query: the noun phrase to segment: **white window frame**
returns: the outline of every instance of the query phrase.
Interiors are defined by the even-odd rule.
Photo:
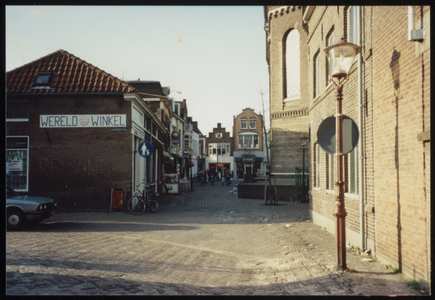
[[[255,118],[253,119],[249,119],[249,129],[256,129],[256,120]],[[251,124],[252,121],[254,126],[252,126],[252,122]]]
[[[313,101],[314,101],[319,97],[320,93],[320,52],[317,52],[317,56],[316,56],[314,61],[315,65],[315,69],[314,80],[316,82],[313,82],[315,89],[313,97]]]
[[[335,192],[335,165],[336,155],[334,154],[327,154],[329,155],[328,164],[328,178],[329,182],[326,184],[328,184],[327,189],[332,191],[333,189]]]
[[[132,118],[135,123],[139,125],[143,128],[145,128],[145,122],[144,114],[138,110],[135,106],[132,106]]]
[[[248,129],[248,120],[246,119],[241,119],[240,122],[240,128],[243,129]]]
[[[355,44],[359,46],[359,36],[360,32],[359,19],[359,17],[360,19],[358,6],[350,6],[347,11],[347,42]]]
[[[355,147],[347,156],[347,163],[348,171],[347,169],[348,179],[347,177],[348,185],[348,190],[347,194],[358,194],[358,163],[358,154],[357,147]],[[353,167],[353,173],[352,170],[352,165]]]
[[[211,143],[213,144],[209,144],[209,156],[217,156],[215,155],[224,156],[230,156],[230,150],[231,152],[230,143]]]
[[[29,158],[29,152],[30,144],[29,146],[30,141],[29,136],[7,136],[7,138],[26,138],[27,140],[27,148],[13,148],[15,147],[8,148],[7,145],[7,141],[6,144],[6,160],[7,158],[7,152],[10,151],[26,151],[26,188],[22,189],[16,187],[11,185],[10,187],[16,191],[24,192],[28,192],[29,188],[29,181],[30,183],[29,176],[29,163],[30,165]],[[8,164],[6,164],[6,176],[9,172],[9,169]],[[11,183],[7,183],[8,185]],[[7,159],[6,162],[7,163]]]
[[[332,83],[331,79],[330,81],[330,76],[334,68],[334,64],[332,63],[335,61],[330,58],[328,58],[328,61],[327,61],[329,69],[328,78],[328,82],[327,87],[329,87]],[[335,31],[334,31],[329,35],[328,40],[328,46],[330,46],[334,44],[335,43],[335,39],[334,34],[335,36]]]
[[[294,51],[298,54],[295,55],[299,58],[300,54],[300,37],[298,29],[292,29],[287,36],[285,41],[286,45],[286,52],[285,73],[286,71],[285,78],[287,81],[286,85],[287,89],[286,93],[286,97],[283,102],[289,101],[300,100],[300,60],[295,60],[287,54],[290,51]],[[288,81],[289,83],[291,77],[287,74],[292,73],[299,72],[297,75],[297,80],[299,81],[298,88],[298,93],[290,95],[289,90],[289,86]],[[298,42],[294,45],[289,43],[291,36],[294,36],[298,38]]]
[[[315,146],[315,152],[316,156],[315,167],[316,165],[315,174],[316,178],[315,185],[316,188],[320,188],[320,171],[321,167],[320,162],[320,147],[318,143],[316,143]]]
[[[246,133],[240,133],[238,136],[238,146],[239,150],[250,149],[259,149],[259,134],[255,133],[248,132]],[[246,140],[250,140],[250,143],[246,143]],[[244,146],[247,145],[246,147]]]

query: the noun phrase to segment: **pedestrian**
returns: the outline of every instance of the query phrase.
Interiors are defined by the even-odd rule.
[[[206,184],[206,174],[205,170],[202,170],[201,175],[201,184],[202,186],[205,182]]]

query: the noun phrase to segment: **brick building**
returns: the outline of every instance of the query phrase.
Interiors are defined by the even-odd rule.
[[[299,139],[303,134],[308,135],[309,129],[308,107],[310,103],[308,85],[308,73],[307,48],[308,28],[302,19],[302,6],[267,6],[264,11],[266,38],[266,58],[269,68],[270,130],[270,139],[271,167],[272,173],[280,173],[281,176],[276,177],[277,182],[294,183],[296,167],[302,167],[302,151]],[[309,159],[309,152],[305,157],[307,166]]]
[[[342,107],[343,113],[353,119],[359,127],[359,139],[357,147],[344,157],[343,171],[345,184],[346,230],[347,242],[371,251],[382,262],[397,267],[407,276],[430,283],[430,132],[430,6],[360,6],[322,6],[292,7],[266,7],[266,31],[271,83],[271,108],[272,130],[279,126],[273,121],[276,108],[274,101],[274,82],[278,75],[272,70],[273,55],[278,62],[282,57],[282,53],[271,49],[282,49],[282,38],[274,39],[274,23],[283,18],[297,12],[303,20],[307,35],[305,39],[300,35],[301,48],[306,52],[300,52],[301,62],[305,61],[307,73],[303,75],[308,88],[308,99],[307,108],[310,137],[310,209],[314,223],[326,227],[328,231],[335,233],[335,219],[333,215],[335,203],[335,156],[325,153],[317,144],[317,130],[322,121],[336,113],[335,86],[329,82],[331,67],[324,50],[344,36],[347,41],[361,46],[361,51],[350,70],[348,82],[344,85]]]
[[[233,117],[233,137],[234,141],[233,150],[233,155],[235,160],[237,173],[236,171],[237,178],[252,178],[257,176],[257,171],[266,168],[263,164],[267,159],[264,150],[263,120],[262,116],[255,113],[253,109],[249,108],[245,108],[239,115]]]
[[[213,132],[209,132],[208,138],[207,136],[206,141],[206,169],[210,170],[216,173],[223,174],[226,169],[234,172],[235,168],[233,154],[233,137],[230,137],[230,132],[227,132],[225,127],[221,127],[221,123],[217,123],[217,127],[213,128]]]
[[[58,200],[61,208],[69,210],[109,210],[112,187],[125,189],[127,200],[135,186],[142,180],[154,181],[161,177],[162,154],[168,143],[167,129],[136,92],[134,87],[63,50],[60,50],[6,73],[6,98],[7,112],[6,127],[7,143],[6,147],[7,159],[6,168],[7,184],[20,191],[43,196],[49,196]],[[154,153],[146,159],[138,154],[139,143],[147,141],[153,145]]]

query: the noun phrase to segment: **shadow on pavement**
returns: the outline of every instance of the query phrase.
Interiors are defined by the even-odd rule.
[[[132,220],[127,222],[111,221],[110,220],[102,221],[95,220],[94,222],[90,221],[48,221],[35,225],[28,225],[19,230],[21,232],[118,232],[120,231],[129,232],[163,231],[168,230],[194,230],[200,228],[196,226],[182,225],[173,226],[169,225],[143,223]]]
[[[404,286],[389,285],[389,279],[366,285],[354,281],[358,278],[341,277],[333,278],[329,275],[305,280],[297,280],[290,282],[256,285],[250,285],[246,282],[241,285],[225,286],[197,286],[192,284],[152,281],[141,281],[124,279],[125,275],[117,275],[113,277],[105,277],[55,274],[7,272],[7,295],[72,295],[71,293],[78,295],[270,295],[323,295],[327,296],[332,295],[363,296],[412,295],[410,290]],[[29,276],[35,277],[31,287],[28,282],[22,281],[21,277],[29,278]],[[83,267],[90,271],[99,266],[87,265]],[[113,266],[109,265],[104,270],[112,270]],[[233,273],[241,270],[233,269]],[[219,285],[214,282],[209,285]],[[136,270],[132,268],[132,273]]]

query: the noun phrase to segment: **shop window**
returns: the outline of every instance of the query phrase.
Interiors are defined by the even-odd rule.
[[[29,103],[27,102],[7,102],[7,117],[8,121],[28,121],[29,119]]]
[[[17,191],[28,191],[28,137],[7,137],[6,150],[6,164],[7,186],[8,186]]]

